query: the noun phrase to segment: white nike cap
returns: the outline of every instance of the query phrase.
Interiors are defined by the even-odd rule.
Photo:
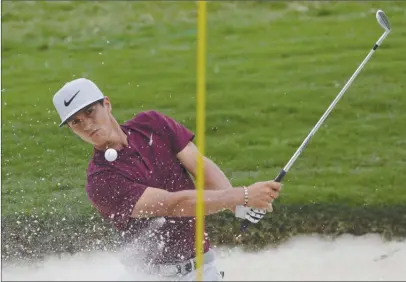
[[[91,104],[105,98],[101,90],[97,87],[95,83],[87,79],[83,78],[79,78],[72,81],[68,82],[60,89],[56,93],[53,98],[53,102],[56,109],[61,119],[59,127],[63,126],[68,119],[81,110]]]

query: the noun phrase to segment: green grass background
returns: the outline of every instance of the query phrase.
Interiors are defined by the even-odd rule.
[[[269,2],[265,1],[237,2],[208,2],[207,83],[207,120],[206,153],[223,169],[235,186],[274,178],[291,156],[384,31],[375,20],[376,9],[384,9],[394,29],[363,70],[285,178],[285,185],[278,205],[336,204],[357,207],[364,206],[401,205],[405,203],[406,125],[405,77],[406,73],[406,2],[396,1],[308,1]],[[196,1],[171,2],[43,1],[2,2],[2,217],[20,213],[41,215],[82,216],[92,210],[85,193],[86,168],[93,149],[65,128],[58,128],[59,119],[52,105],[52,95],[66,82],[79,76],[93,79],[112,100],[114,114],[121,123],[143,110],[156,109],[177,119],[192,130],[196,129]]]

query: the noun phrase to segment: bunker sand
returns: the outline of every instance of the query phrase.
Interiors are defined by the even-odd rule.
[[[334,240],[314,235],[315,236],[298,236],[277,247],[266,249],[260,252],[252,253],[243,252],[240,248],[216,248],[219,269],[225,271],[225,280],[230,281],[244,281],[309,280],[350,280],[401,281],[406,279],[404,268],[406,264],[406,241],[396,241],[386,242],[376,235],[368,235],[356,237],[348,235],[341,236]],[[92,252],[90,253],[79,253],[74,255],[50,256],[43,261],[30,265],[22,265],[17,262],[3,267],[3,280],[54,280],[83,280],[115,281],[122,280],[161,280],[161,278],[146,276],[139,273],[130,273],[120,261],[121,253]]]

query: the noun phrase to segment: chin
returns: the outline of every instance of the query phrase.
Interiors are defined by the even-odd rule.
[[[90,141],[90,143],[91,143],[96,146],[102,146],[105,142],[102,138],[94,136],[93,137]]]
[[[104,138],[101,136],[99,136],[95,134],[91,139],[91,143],[95,146],[101,147],[105,147],[104,146],[107,142],[106,138]]]

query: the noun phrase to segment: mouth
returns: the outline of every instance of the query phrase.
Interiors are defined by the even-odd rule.
[[[92,131],[89,136],[92,137],[95,133],[99,131],[99,129]]]

